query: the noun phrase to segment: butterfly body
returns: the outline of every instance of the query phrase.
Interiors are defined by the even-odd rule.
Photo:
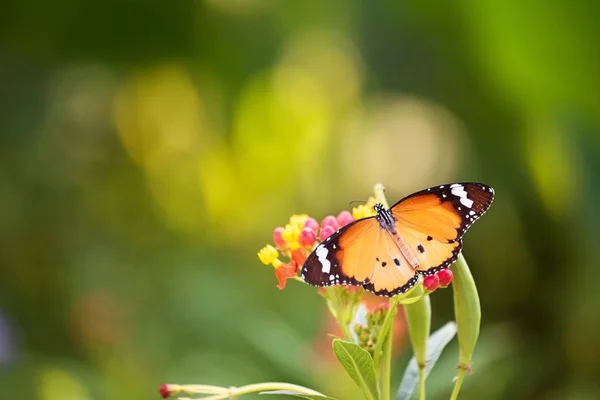
[[[314,286],[326,286],[342,284],[362,286],[378,295],[390,297],[407,291],[417,282],[419,274],[429,275],[449,267],[456,259],[462,248],[462,237],[473,222],[486,212],[493,200],[494,192],[491,187],[478,183],[456,183],[430,188],[413,194],[401,200],[388,209],[382,204],[375,204],[376,215],[355,221],[339,230],[317,246],[307,259],[302,270],[302,279]]]

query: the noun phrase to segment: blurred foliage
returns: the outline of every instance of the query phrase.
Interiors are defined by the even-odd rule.
[[[2,399],[153,399],[161,381],[239,385],[265,380],[281,380],[307,385],[341,399],[358,395],[330,354],[324,305],[313,289],[296,284],[279,293],[271,270],[257,262],[255,251],[271,239],[271,230],[297,211],[322,216],[348,207],[349,200],[369,197],[373,182],[386,183],[390,201],[432,184],[476,179],[496,187],[497,199],[490,211],[467,236],[464,250],[479,287],[483,312],[482,336],[474,356],[474,375],[465,379],[463,398],[592,399],[599,395],[600,346],[599,279],[600,197],[600,62],[598,6],[590,0],[530,2],[340,1],[214,0],[210,1],[7,1],[0,12],[0,360]],[[428,388],[445,399],[450,388],[456,352],[450,344],[428,381]],[[433,296],[434,329],[452,318],[452,301],[448,290]],[[407,350],[396,362],[398,378],[411,354]]]

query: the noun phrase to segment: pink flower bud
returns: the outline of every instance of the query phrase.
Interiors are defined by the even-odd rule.
[[[446,287],[451,283],[453,278],[453,274],[450,269],[446,269],[440,271],[436,274],[439,279],[439,283],[441,287],[445,288]]]
[[[162,397],[166,399],[167,398],[171,396],[175,393],[170,387],[170,385],[166,384],[162,384],[159,388],[159,390],[158,391],[161,396]]]
[[[278,227],[274,229],[273,240],[275,244],[278,248],[283,249],[286,247],[286,241],[283,239],[282,234],[283,230],[284,232],[284,227]]]
[[[318,232],[319,228],[319,225],[317,221],[313,218],[308,218],[305,222],[303,228],[311,228],[315,233]]]
[[[312,228],[304,227],[300,234],[299,240],[299,244],[304,247],[312,246],[315,242],[316,240],[316,236],[315,232]]]
[[[323,220],[321,224],[321,229],[323,229],[327,226],[330,226],[335,232],[338,228],[338,223],[335,217],[331,216],[326,216]]]
[[[430,275],[425,277],[423,281],[423,285],[428,292],[432,292],[436,290],[438,287],[440,282],[438,276],[436,275]]]
[[[337,217],[337,222],[340,228],[345,226],[354,221],[354,218],[353,218],[351,213],[347,211],[342,211]]]
[[[321,241],[323,241],[333,234],[335,232],[334,228],[329,225],[325,225],[327,226],[322,227],[319,237]]]

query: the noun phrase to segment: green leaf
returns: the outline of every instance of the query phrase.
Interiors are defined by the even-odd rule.
[[[369,352],[366,351],[356,344],[338,339],[333,341],[333,349],[335,354],[339,361],[346,370],[350,376],[362,390],[365,397],[370,400],[375,400],[379,397],[378,393],[375,369],[373,360]]]
[[[427,363],[425,369],[425,378],[427,377],[440,356],[443,350],[455,335],[457,330],[455,322],[449,322],[430,336],[427,342]],[[413,393],[419,382],[419,368],[415,357],[413,355],[405,372],[397,394],[397,400],[409,400]]]
[[[312,395],[300,392],[288,390],[277,390],[273,391],[266,391],[258,393],[263,395],[278,395],[293,396],[313,400],[337,400],[331,397],[318,395]]]

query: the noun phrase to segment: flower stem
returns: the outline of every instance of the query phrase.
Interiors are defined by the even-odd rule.
[[[321,396],[325,396],[324,394],[302,386],[280,382],[266,382],[264,383],[252,384],[240,387],[233,387],[227,388],[202,385],[173,385],[174,394],[178,392],[182,392],[190,394],[210,394],[219,393],[212,396],[203,397],[203,400],[223,400],[246,394],[265,391],[286,390],[292,391],[309,395]]]
[[[459,368],[458,376],[457,377],[453,391],[451,396],[451,400],[457,400],[465,374],[465,368]]]
[[[344,340],[351,342],[353,342],[353,338],[349,328],[349,324],[347,323],[343,319],[345,318],[342,318],[342,320],[338,322],[342,331],[343,337],[344,335]]]
[[[415,294],[423,296],[420,300],[412,304],[404,306],[411,341],[415,357],[419,370],[419,400],[425,400],[425,370],[427,363],[427,342],[430,334],[431,316],[431,307],[430,298],[423,295],[426,293],[421,285],[415,290]]]
[[[386,336],[392,332],[391,328],[393,323],[394,318],[397,312],[397,308],[398,304],[396,298],[394,297],[390,299],[389,309],[382,324],[380,332],[380,338],[377,342],[374,351],[374,361],[375,367],[378,371],[380,364],[381,356]]]
[[[342,295],[340,289],[336,287],[330,289],[330,296],[327,302],[330,311],[334,317],[337,321],[343,336],[344,340],[348,341],[353,342],[353,338],[350,329],[349,324],[353,317],[353,310],[348,310],[348,307],[342,299]]]
[[[426,377],[425,376],[425,369],[420,367],[419,372],[419,400],[425,400],[426,398],[426,390],[425,381]]]
[[[381,370],[381,400],[390,400],[390,391],[391,369],[392,350],[393,338],[393,328],[388,333],[384,347],[384,352]]]

